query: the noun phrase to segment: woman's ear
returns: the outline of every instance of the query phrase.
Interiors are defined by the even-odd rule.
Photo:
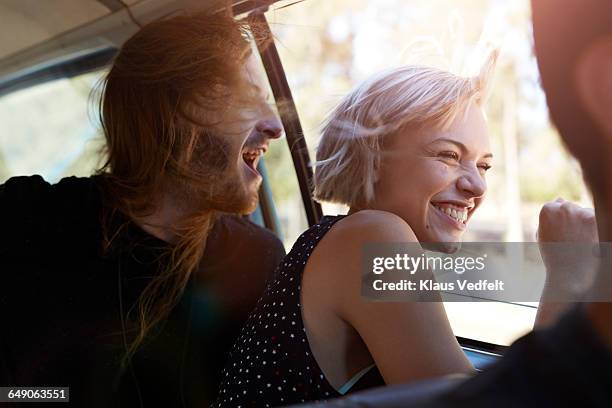
[[[603,130],[607,140],[605,142],[612,146],[612,36],[606,36],[599,39],[588,47],[581,54],[576,65],[576,80],[575,84],[577,88],[578,94],[585,109],[591,117],[599,126]]]

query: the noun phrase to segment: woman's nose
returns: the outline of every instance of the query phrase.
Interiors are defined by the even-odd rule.
[[[256,131],[264,135],[270,139],[276,139],[280,137],[283,132],[283,128],[281,123],[278,118],[274,117],[275,118],[269,118],[263,119],[257,122],[255,127]]]
[[[484,196],[487,189],[486,181],[484,179],[480,174],[478,170],[473,171],[468,171],[464,174],[458,179],[457,184],[459,190],[466,193],[475,198]]]

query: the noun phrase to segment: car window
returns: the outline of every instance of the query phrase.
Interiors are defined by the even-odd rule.
[[[320,123],[338,100],[364,78],[383,69],[406,64],[423,63],[455,71],[470,67],[470,55],[477,55],[478,45],[489,41],[502,49],[487,113],[495,162],[493,169],[487,177],[489,187],[487,199],[472,219],[466,241],[534,242],[539,210],[543,203],[558,196],[592,206],[577,165],[562,148],[555,130],[549,121],[544,95],[540,87],[536,61],[532,49],[530,10],[528,0],[505,2],[490,0],[475,0],[460,2],[449,0],[422,1],[418,0],[341,0],[335,1],[311,0],[283,8],[270,10],[267,14],[302,123],[306,139],[313,159]],[[532,328],[537,304],[482,303],[447,303],[446,307],[456,335],[502,345],[506,345]],[[323,205],[325,215],[345,212],[343,207]],[[287,191],[284,201],[292,194],[299,200],[298,192]]]
[[[13,176],[39,174],[48,181],[53,183],[68,175],[86,176],[91,174],[99,164],[100,151],[103,141],[98,126],[90,96],[104,71],[98,71],[81,75],[68,79],[57,79],[14,92],[0,97],[0,184]]]

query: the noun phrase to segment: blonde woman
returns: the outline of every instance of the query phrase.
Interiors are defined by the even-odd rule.
[[[369,242],[423,242],[458,243],[486,193],[486,173],[491,166],[492,157],[483,106],[496,57],[493,53],[476,77],[468,78],[433,68],[412,66],[389,70],[368,79],[347,95],[331,113],[322,130],[315,172],[315,197],[320,200],[345,204],[351,208],[347,216],[325,217],[301,236],[280,266],[233,348],[222,376],[223,380],[216,407],[274,406],[335,397],[351,391],[377,385],[398,383],[455,373],[471,374],[473,368],[454,337],[442,303],[368,302],[361,297],[361,262],[363,245]]]

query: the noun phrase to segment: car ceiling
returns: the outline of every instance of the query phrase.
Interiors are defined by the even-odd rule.
[[[0,59],[50,39],[58,35],[115,12],[124,7],[133,5],[143,0],[3,0],[0,4],[0,51]]]
[[[174,14],[218,9],[229,1],[234,5],[237,13],[259,8],[264,8],[279,0],[1,0],[0,5],[0,86],[49,65],[57,64],[64,60],[104,49],[117,48],[144,24]]]

